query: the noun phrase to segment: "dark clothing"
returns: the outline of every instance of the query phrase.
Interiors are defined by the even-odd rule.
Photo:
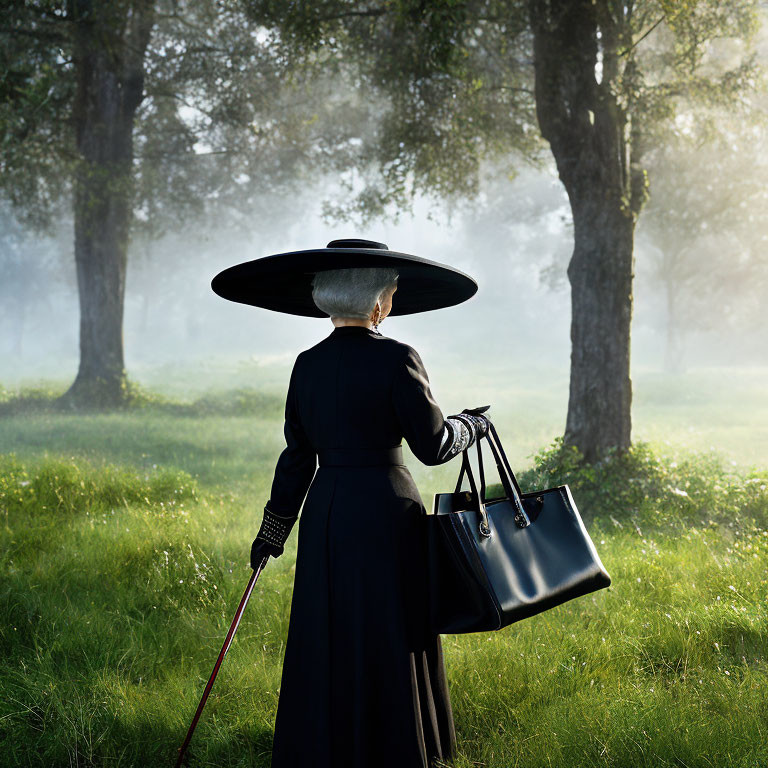
[[[285,449],[277,462],[269,504],[278,515],[296,515],[304,501],[298,525],[298,548],[290,618],[275,727],[271,768],[428,768],[433,758],[449,760],[455,755],[455,732],[440,640],[428,631],[423,501],[407,467],[398,461],[397,451],[383,454],[382,463],[369,466],[339,466],[350,453],[377,457],[376,449],[394,449],[405,438],[414,455],[425,464],[435,465],[457,454],[445,451],[446,421],[432,395],[421,359],[414,348],[361,326],[336,327],[327,338],[297,355],[286,398]],[[314,471],[318,452],[321,465]]]

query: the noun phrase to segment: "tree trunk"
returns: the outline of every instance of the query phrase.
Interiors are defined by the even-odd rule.
[[[588,463],[594,462],[611,446],[621,452],[631,445],[630,329],[632,316],[633,228],[631,220],[601,200],[574,208],[575,248],[568,270],[572,299],[571,336],[572,345],[569,402],[564,444],[578,446]]]
[[[561,179],[568,193],[574,221],[574,249],[568,272],[572,293],[570,394],[564,444],[577,446],[588,463],[596,462],[611,447],[622,453],[631,446],[631,420],[630,337],[632,313],[633,246],[635,222],[647,195],[644,173],[631,158],[630,151],[639,136],[617,99],[614,82],[622,66],[625,81],[631,80],[631,62],[616,55],[622,40],[622,30],[615,27],[603,0],[529,0],[529,16],[534,35],[534,60],[537,115],[542,135],[549,141]],[[596,78],[598,44],[602,53],[602,79]]]
[[[74,109],[78,163],[75,175],[74,213],[75,225],[75,255],[80,307],[80,361],[78,375],[63,399],[75,406],[111,407],[123,403],[127,395],[122,332],[128,238],[133,206],[132,173],[134,116],[143,96],[143,60],[152,24],[152,3],[139,0],[133,2],[95,3],[90,0],[71,0],[69,8],[75,34],[74,59],[77,75],[77,90]]]

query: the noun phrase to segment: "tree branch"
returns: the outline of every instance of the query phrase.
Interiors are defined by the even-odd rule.
[[[59,32],[51,30],[33,29],[17,28],[13,28],[9,31],[12,36],[19,35],[49,42],[56,42],[62,44],[66,44],[69,40],[68,36]]]
[[[348,11],[336,14],[325,16],[318,16],[315,20],[319,22],[323,22],[340,20],[344,18],[361,17],[359,18],[370,17],[378,17],[383,15],[387,12],[385,8],[375,8],[371,9],[358,11]]]

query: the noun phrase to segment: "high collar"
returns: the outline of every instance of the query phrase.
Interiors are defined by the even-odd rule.
[[[335,335],[358,334],[363,335],[365,334],[373,336],[378,336],[381,334],[372,328],[368,328],[364,326],[352,325],[346,325],[344,326],[338,326],[333,328],[331,335]]]

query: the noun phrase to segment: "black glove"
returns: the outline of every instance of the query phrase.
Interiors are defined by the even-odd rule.
[[[459,414],[455,415],[454,418],[463,418],[471,422],[471,427],[475,433],[475,439],[479,439],[487,435],[489,430],[489,421],[487,417],[483,415],[490,407],[490,405],[465,409]]]
[[[264,559],[269,557],[273,552],[272,547],[266,542],[257,538],[252,543],[250,558],[250,565],[253,570],[258,570]]]
[[[264,514],[261,526],[251,547],[251,566],[255,571],[260,565],[266,556],[278,557],[284,552],[284,545],[297,518],[296,516],[287,517],[278,515],[269,508],[269,501],[264,508]]]

